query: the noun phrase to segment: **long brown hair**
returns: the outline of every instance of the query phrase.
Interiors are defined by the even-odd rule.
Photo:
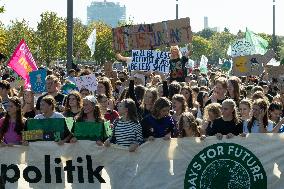
[[[91,101],[85,97],[84,100],[88,100],[89,101],[93,104],[94,110],[93,115],[94,117],[96,122],[103,122],[104,120],[99,104],[96,101],[96,103]],[[87,115],[88,114],[84,113],[84,109],[82,109],[78,116],[74,119],[76,119],[76,121],[81,122],[85,121],[86,117],[87,119]]]
[[[136,105],[134,101],[132,99],[128,98],[121,101],[124,102],[125,107],[128,111],[128,119],[136,123],[138,123],[138,115]]]
[[[113,90],[111,82],[108,78],[104,77],[102,78],[97,82],[99,83],[103,85],[104,85],[106,93],[107,98],[114,98],[112,97],[113,93],[112,95]]]
[[[235,76],[233,76],[229,78],[228,81],[229,82],[231,83],[234,89],[234,99],[236,102],[237,103],[239,102],[240,98],[240,81],[241,83],[240,79]],[[228,94],[230,95],[229,92]]]
[[[184,90],[188,91],[189,95],[189,99],[187,99],[187,103],[189,108],[192,109],[193,107],[193,101],[192,94],[192,90],[190,86],[185,85],[185,86],[182,87],[181,91]]]
[[[65,112],[68,111],[72,110],[71,109],[70,105],[69,104],[69,98],[70,96],[74,96],[76,99],[78,106],[78,107],[80,110],[83,106],[83,101],[79,92],[77,91],[73,91],[67,96],[66,100],[67,98],[65,105]]]
[[[195,132],[196,136],[196,137],[200,137],[201,135],[200,131],[199,124],[196,120],[196,118],[191,114],[193,113],[188,112],[184,112],[183,114],[182,112],[178,125],[179,137],[186,137],[186,133],[184,129],[186,127],[190,127],[192,130],[194,134]],[[189,124],[185,125],[183,119],[185,118],[187,119],[187,123]]]
[[[265,112],[265,114],[263,118],[263,124],[265,129],[268,125],[268,105],[266,100],[262,99],[258,99],[253,102],[253,106],[256,105]],[[254,122],[257,118],[256,119],[253,115],[252,117],[248,123],[248,130],[250,133]]]
[[[161,109],[168,107],[171,107],[171,103],[170,100],[165,97],[160,97],[155,103],[153,108],[152,115],[156,118],[157,118],[161,115],[160,114]]]
[[[181,109],[182,111],[180,112],[184,113],[182,112],[187,112],[188,110],[188,106],[186,100],[184,96],[180,94],[176,94],[172,97],[172,101],[175,100],[181,103],[182,105]]]
[[[21,103],[20,99],[17,97],[11,97],[9,100],[9,102],[11,102],[15,105],[17,109],[16,114],[16,123],[14,131],[19,135],[21,135],[21,131],[22,132],[24,128],[23,113],[22,115]],[[9,127],[9,123],[11,118],[9,114],[7,112],[6,114],[3,122],[2,129],[0,129],[0,135],[2,138],[7,131]]]

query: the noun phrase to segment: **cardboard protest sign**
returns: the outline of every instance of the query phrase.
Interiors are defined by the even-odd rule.
[[[143,49],[153,49],[173,45],[179,45],[184,44],[191,43],[192,39],[192,35],[190,23],[190,18],[183,18],[181,19],[171,20],[157,23],[149,24],[143,24],[127,26],[115,28],[112,29],[113,39],[113,46],[115,50],[120,52],[125,51],[136,49],[140,50]]]
[[[65,119],[66,125],[69,131],[71,132],[74,122],[74,118],[72,117],[66,117]]]
[[[28,119],[27,122],[27,129],[28,131],[35,130],[43,130],[43,140],[48,141],[57,141],[61,139],[63,139],[64,128],[65,124],[65,119],[63,118],[52,118],[48,119]]]
[[[61,87],[61,89],[62,93],[66,95],[70,94],[70,92],[75,91],[77,91],[77,86],[73,83],[67,83],[65,84]]]
[[[104,137],[104,125],[103,123],[93,122],[75,122],[74,127],[74,135],[77,139],[82,140],[92,140],[103,139]]]
[[[110,121],[105,121],[107,122],[104,122],[105,138],[107,138],[111,137],[113,133],[113,129],[111,127]]]
[[[279,65],[281,66],[267,66],[266,71],[267,69],[269,79],[272,80],[273,78],[277,79],[278,82],[284,84],[284,65]]]
[[[46,84],[45,79],[47,75],[47,71],[45,69],[41,69],[39,70],[30,72],[29,74],[31,86],[32,87],[32,91],[35,93],[41,93],[46,91]]]
[[[150,50],[133,50],[132,53],[132,61],[130,65],[130,69],[132,70],[149,71],[157,71],[165,73],[168,73],[169,71],[169,64],[170,54],[169,52],[165,52]]]
[[[97,84],[98,84],[95,74],[91,74],[89,75],[78,77],[75,78],[75,83],[78,89],[81,90],[83,88],[88,89],[90,91],[96,91],[97,89]]]
[[[43,140],[43,130],[31,130],[29,131],[23,131],[22,135],[22,139],[25,141],[32,141],[39,140]]]
[[[266,54],[262,55],[258,54],[254,55],[243,56],[235,57],[233,59],[233,75],[238,76],[245,76],[256,75],[260,75],[263,73],[264,69],[264,65],[265,65],[274,57],[275,53],[271,50],[268,50]]]

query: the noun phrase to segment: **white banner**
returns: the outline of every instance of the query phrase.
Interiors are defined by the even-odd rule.
[[[132,61],[130,65],[130,69],[132,70],[149,71],[157,71],[165,73],[168,73],[169,71],[169,64],[170,54],[169,52],[165,52],[150,50],[132,50]]]
[[[103,147],[98,147],[95,142],[85,141],[80,141],[75,144],[67,144],[60,146],[52,142],[35,142],[26,147],[21,146],[7,147],[1,147],[0,152],[1,176],[6,182],[6,189],[46,188],[59,189],[65,188],[82,189],[98,188],[115,189],[134,189],[138,188],[169,189],[196,188],[222,188],[283,189],[284,183],[283,173],[284,169],[284,150],[283,145],[284,139],[284,135],[278,134],[254,134],[246,138],[236,137],[219,141],[214,137],[206,138],[203,142],[196,138],[172,139],[168,141],[158,139],[153,142],[148,142],[139,147],[136,152],[131,153],[126,149],[115,146],[107,148]]]

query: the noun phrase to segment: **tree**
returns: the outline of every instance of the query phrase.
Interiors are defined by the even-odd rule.
[[[227,54],[226,53],[228,48],[231,43],[235,40],[236,36],[230,33],[226,32],[222,32],[220,33],[216,33],[212,36],[210,40],[212,47],[212,54],[210,57],[211,61],[215,62],[216,64],[219,60],[219,58],[227,58]]]
[[[54,60],[64,58],[65,60],[66,54],[66,50],[67,38],[66,40],[67,33],[66,22],[63,18],[59,17],[56,13],[52,12],[45,12],[41,14],[41,19],[37,27],[37,36],[39,40],[39,46],[40,48],[39,52],[39,56],[42,61],[46,62],[47,66],[49,65],[52,60]]]
[[[5,54],[6,55],[8,54],[7,45],[7,31],[3,24],[0,22],[0,52]]]
[[[8,55],[11,55],[14,51],[19,42],[23,39],[25,40],[31,51],[32,52],[34,52],[36,50],[37,42],[35,31],[31,28],[29,27],[29,23],[23,19],[24,20],[18,21],[20,20],[11,21],[11,22],[7,29],[6,47]]]
[[[218,32],[212,31],[213,30],[206,28],[208,29],[203,29],[203,30],[196,33],[196,35],[197,35],[204,38],[208,40],[216,33]]]
[[[100,65],[107,61],[114,60],[115,60],[115,55],[113,50],[112,41],[112,31],[111,27],[106,24],[102,22],[92,22],[88,27],[88,34],[89,36],[95,27],[96,29],[97,38],[96,43],[96,49],[94,55],[94,57],[98,64],[100,64]]]
[[[191,58],[194,60],[198,60],[200,59],[202,55],[204,55],[208,57],[211,53],[212,51],[212,47],[209,41],[206,39],[200,36],[197,36],[193,35],[192,42],[193,47],[192,54]]]
[[[274,49],[276,54],[276,59],[279,60],[280,60],[281,56],[281,47],[282,47],[284,43],[283,42],[279,36],[276,36],[276,45],[275,43],[276,48]],[[261,36],[264,39],[268,41],[268,49],[273,49],[273,44],[272,35],[267,34],[263,33],[258,33],[257,35]]]
[[[224,32],[230,33],[230,32],[229,28],[225,27],[224,30]]]

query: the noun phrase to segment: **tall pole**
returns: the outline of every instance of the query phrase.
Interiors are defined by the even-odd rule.
[[[272,40],[273,44],[273,48],[275,52],[276,50],[276,42],[275,27],[275,0],[273,0],[273,34],[272,38],[273,42]]]
[[[73,58],[72,54],[73,56],[73,0],[67,0],[67,65],[66,63],[67,72],[71,69],[72,69]]]
[[[178,0],[176,0],[176,19],[178,19]]]

